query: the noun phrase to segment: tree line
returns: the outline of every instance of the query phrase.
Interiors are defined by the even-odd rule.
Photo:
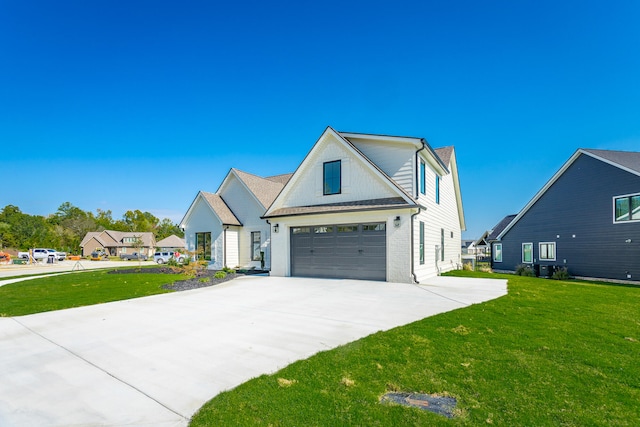
[[[163,239],[173,234],[184,237],[182,230],[168,218],[160,220],[149,212],[142,212],[138,210],[126,212],[121,219],[114,220],[111,210],[96,209],[96,213],[84,211],[68,202],[64,202],[55,213],[47,216],[24,214],[17,206],[7,205],[0,212],[0,248],[10,248],[21,250],[37,247],[46,247],[73,253],[80,253],[80,244],[87,232],[109,230],[143,232],[154,232],[157,241]]]

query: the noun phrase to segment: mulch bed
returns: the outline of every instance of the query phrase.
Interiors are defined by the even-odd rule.
[[[201,270],[196,277],[183,280],[179,280],[172,283],[162,285],[163,289],[178,291],[182,291],[218,285],[245,274],[260,274],[265,272],[257,270],[251,270],[241,273],[234,273],[228,274],[223,278],[215,278],[214,276],[217,271],[213,270]],[[137,273],[156,274],[183,274],[182,269],[163,266],[158,267],[139,269],[141,268],[121,269],[109,271],[109,274],[133,274]]]

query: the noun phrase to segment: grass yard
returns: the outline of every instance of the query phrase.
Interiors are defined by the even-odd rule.
[[[428,318],[403,327],[375,334],[355,342],[293,364],[272,375],[261,376],[212,399],[193,418],[190,426],[459,426],[493,425],[500,426],[639,426],[640,420],[640,288],[572,281],[566,282],[524,277],[460,271],[458,276],[509,278],[509,295],[496,300]],[[379,404],[379,398],[387,391],[425,392],[455,397],[458,401],[455,419],[449,419],[419,409]]]
[[[15,316],[109,302],[169,292],[161,288],[161,284],[170,283],[177,280],[184,280],[184,276],[180,274],[155,274],[145,273],[143,268],[141,273],[121,274],[108,274],[108,270],[97,270],[82,272],[76,272],[49,277],[29,280],[6,285],[0,287],[0,317]]]

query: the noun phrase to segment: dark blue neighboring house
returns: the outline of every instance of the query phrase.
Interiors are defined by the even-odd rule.
[[[551,275],[554,270],[565,266],[571,276],[579,277],[609,279],[624,281],[640,281],[640,152],[579,149],[516,216],[506,217],[494,230],[489,237],[492,247],[492,269],[500,271],[514,271],[519,264],[528,264],[540,275]]]

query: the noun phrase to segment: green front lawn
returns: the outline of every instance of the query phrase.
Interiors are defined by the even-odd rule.
[[[640,288],[573,281],[563,282],[515,276],[456,271],[459,276],[509,278],[509,295],[496,300],[428,318],[403,327],[375,334],[355,342],[293,364],[272,375],[264,375],[217,396],[203,407],[193,418],[190,426],[465,426],[486,425],[511,426],[640,426]],[[453,396],[458,400],[457,416],[449,419],[419,409],[379,404],[379,398],[387,391],[422,392]]]
[[[108,270],[97,270],[82,272],[77,272],[19,282],[0,287],[0,317],[15,316],[109,302],[169,292],[168,290],[162,289],[161,285],[179,280],[184,280],[184,276],[180,274],[156,274],[144,273],[144,267],[141,273],[121,274],[108,274]]]

